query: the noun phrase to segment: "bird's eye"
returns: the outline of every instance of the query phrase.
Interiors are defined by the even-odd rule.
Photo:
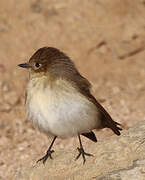
[[[42,65],[39,63],[35,63],[35,67],[38,68]]]

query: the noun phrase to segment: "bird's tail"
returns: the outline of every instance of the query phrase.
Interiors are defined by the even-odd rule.
[[[93,99],[95,104],[98,108],[100,112],[101,123],[101,127],[104,128],[110,128],[115,134],[119,136],[121,133],[119,132],[123,129],[122,128],[118,126],[121,126],[121,124],[117,122],[114,121],[109,114],[103,107],[101,104],[100,105],[94,97]]]
[[[120,124],[119,123],[114,121],[109,114],[103,107],[99,102],[98,104],[98,102],[94,97],[94,95],[93,97],[89,91],[88,92],[88,96],[90,99],[96,106],[100,113],[101,124],[101,128],[110,128],[115,134],[119,136],[121,133],[119,132],[123,129],[120,127],[118,127],[122,125]]]
[[[121,133],[119,132],[123,129],[119,126],[121,126],[121,124],[117,122],[116,122],[110,117],[104,117],[103,115],[102,120],[102,124],[103,128],[110,128],[115,134],[119,136]]]

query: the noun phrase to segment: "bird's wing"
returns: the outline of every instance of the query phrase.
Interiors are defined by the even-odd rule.
[[[110,128],[116,135],[120,135],[120,131],[123,129],[117,126],[119,126],[122,124],[118,124],[120,123],[114,121],[109,114],[103,107],[95,98],[91,93],[90,90],[91,86],[88,80],[83,77],[79,74],[77,75],[80,77],[76,79],[78,79],[77,83],[76,87],[77,86],[79,91],[91,101],[93,102],[91,103],[94,103],[100,112],[100,116],[102,124],[101,123],[102,128]]]

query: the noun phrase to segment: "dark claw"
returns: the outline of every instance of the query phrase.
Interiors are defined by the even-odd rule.
[[[85,156],[93,156],[93,155],[85,152],[83,148],[78,148],[76,149],[80,152],[79,153],[76,158],[75,160],[77,160],[80,156],[81,154],[83,159],[83,164],[85,164],[86,160]]]
[[[55,150],[48,150],[45,156],[44,156],[37,161],[37,163],[41,161],[43,161],[43,163],[44,165],[49,156],[50,159],[53,159],[51,155],[54,151]]]

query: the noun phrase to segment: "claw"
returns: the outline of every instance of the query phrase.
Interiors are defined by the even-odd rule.
[[[81,154],[83,159],[83,164],[85,164],[86,160],[85,156],[93,156],[93,155],[85,152],[83,148],[78,148],[76,149],[80,152],[79,153],[75,159],[76,161],[80,156]]]
[[[41,161],[43,161],[43,163],[44,165],[49,156],[50,159],[53,159],[51,155],[54,151],[55,150],[48,150],[45,156],[44,156],[37,161],[37,163]]]

